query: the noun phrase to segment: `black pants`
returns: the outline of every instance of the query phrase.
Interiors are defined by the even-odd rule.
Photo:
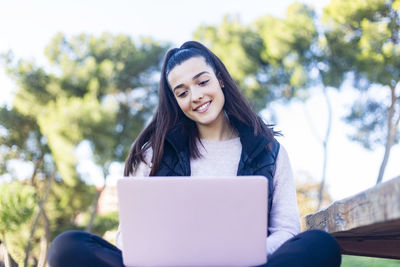
[[[97,267],[124,266],[122,260],[122,254],[119,249],[96,235],[80,231],[67,231],[56,237],[50,246],[48,259],[51,267],[92,267]],[[268,267],[285,266],[329,267],[340,266],[341,262],[341,254],[339,245],[333,237],[326,232],[315,230],[311,230],[299,234],[286,242],[269,257],[267,264],[262,265]]]

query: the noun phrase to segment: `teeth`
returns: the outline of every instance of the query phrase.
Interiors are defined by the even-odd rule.
[[[209,102],[208,102],[204,104],[198,108],[196,109],[199,111],[203,111],[209,104]]]

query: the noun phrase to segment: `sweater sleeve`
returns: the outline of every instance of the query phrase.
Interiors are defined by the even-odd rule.
[[[267,256],[269,256],[286,241],[300,232],[300,222],[299,218],[293,174],[287,152],[281,144],[277,159],[275,174],[273,181],[274,185],[272,205],[269,218],[268,229],[270,234],[267,238]]]
[[[132,176],[132,177],[127,178],[142,177],[147,177],[150,175],[151,167],[151,161],[153,153],[152,149],[150,148],[145,152],[144,156],[145,162],[140,162],[137,167],[136,167]],[[122,236],[120,226],[119,224],[115,239],[117,247],[122,250]]]

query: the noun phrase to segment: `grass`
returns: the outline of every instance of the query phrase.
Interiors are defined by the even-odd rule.
[[[342,258],[342,267],[399,267],[400,265],[400,260],[388,259],[377,258],[367,257],[355,256],[343,255]]]

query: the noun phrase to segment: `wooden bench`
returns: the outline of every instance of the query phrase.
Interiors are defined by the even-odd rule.
[[[400,176],[395,178],[348,198],[335,202],[327,208],[304,217],[302,222],[304,230],[313,229],[318,229],[326,231],[332,234],[340,244],[343,254],[387,258],[400,259]]]

